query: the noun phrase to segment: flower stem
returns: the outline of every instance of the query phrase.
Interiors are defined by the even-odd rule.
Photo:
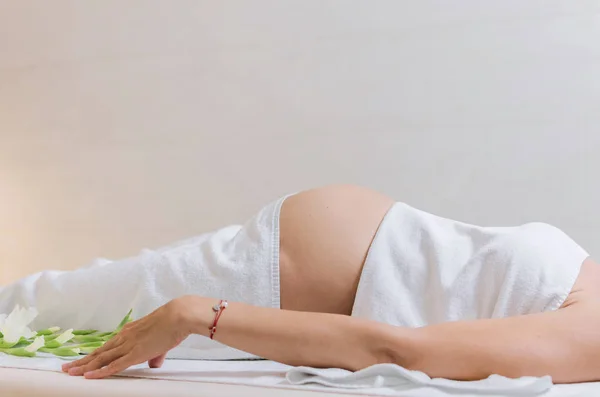
[[[79,348],[70,347],[50,348],[49,348],[43,347],[45,348],[40,348],[39,351],[40,351],[63,357],[73,356],[77,356],[81,353]]]
[[[99,331],[92,329],[87,329],[85,330],[75,330],[71,332],[75,335],[88,335],[93,334]]]

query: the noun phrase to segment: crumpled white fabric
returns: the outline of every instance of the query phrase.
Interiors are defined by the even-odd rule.
[[[546,392],[552,388],[553,384],[550,376],[540,377],[524,377],[513,379],[497,375],[492,375],[486,379],[475,381],[457,381],[439,378],[431,378],[423,372],[408,370],[400,366],[392,364],[377,364],[355,372],[334,368],[321,369],[308,367],[294,367],[287,372],[286,378],[289,383],[295,385],[317,384],[329,387],[347,389],[400,388],[404,390],[426,386],[454,392],[509,396],[535,396]]]

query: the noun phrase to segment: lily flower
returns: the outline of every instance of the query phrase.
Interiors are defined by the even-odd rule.
[[[37,351],[44,346],[44,338],[41,336],[37,336],[31,344],[25,347],[16,347],[12,348],[0,349],[0,352],[6,353],[10,355],[24,357],[34,357]]]
[[[65,331],[60,335],[55,338],[48,340],[47,338],[45,341],[45,347],[48,348],[57,348],[61,346],[65,343],[71,340],[75,336],[73,333],[73,329],[69,329]]]
[[[55,341],[61,344],[63,344],[69,341],[73,338],[74,334],[73,333],[73,329],[68,329],[55,339]]]
[[[29,324],[34,320],[38,313],[35,308],[24,309],[18,306],[8,315],[0,314],[0,353],[5,353],[16,356],[27,357],[35,357],[37,352],[44,352],[59,356],[77,356],[81,354],[89,354],[105,344],[104,343],[113,337],[128,323],[133,321],[132,310],[128,312],[114,331],[102,332],[92,329],[73,330],[69,329],[61,333],[60,327],[51,327],[43,330],[33,331],[29,328]]]
[[[34,340],[30,345],[24,348],[25,350],[26,351],[30,353],[34,353],[44,346],[45,342],[43,336],[39,336],[34,339]]]
[[[4,315],[0,316],[0,333],[2,334],[2,338],[0,341],[0,348],[10,348],[16,345],[22,338],[29,339],[37,335],[37,333],[31,330],[28,326],[35,318],[39,312],[34,308],[25,309],[17,305],[14,309],[8,316]]]

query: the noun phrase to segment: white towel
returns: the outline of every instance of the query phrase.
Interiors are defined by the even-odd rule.
[[[315,384],[344,389],[387,388],[407,390],[425,386],[433,387],[454,392],[471,393],[499,394],[505,396],[532,396],[547,392],[552,386],[552,379],[548,376],[539,378],[533,377],[524,377],[516,379],[512,379],[497,375],[493,375],[486,379],[467,382],[437,378],[433,379],[422,372],[416,371],[410,371],[395,364],[378,364],[358,371],[352,372],[337,368],[329,368],[323,369],[304,367],[291,368],[287,373],[286,378],[293,385]]]
[[[335,388],[350,389],[377,389],[408,390],[423,387],[432,387],[457,393],[474,393],[491,395],[514,396],[531,396],[538,395],[547,391],[553,386],[551,377],[524,377],[516,379],[512,379],[497,375],[492,375],[486,379],[475,381],[456,381],[439,378],[431,378],[422,372],[408,370],[393,364],[379,364],[354,372],[336,368],[324,369],[319,369],[307,367],[301,367],[291,368],[287,373],[286,378],[290,384],[298,385],[311,384],[317,384]]]
[[[339,369],[319,369],[299,367],[295,368],[270,361],[212,361],[190,360],[167,360],[161,369],[150,369],[144,364],[137,365],[118,375],[128,377],[160,379],[175,381],[229,383],[268,387],[286,388],[387,396],[397,395],[419,397],[468,395],[503,396],[537,396],[554,387],[548,377],[511,379],[495,376],[480,381],[470,382],[461,382],[442,379],[431,379],[423,373],[405,370],[395,365],[385,364],[370,367],[355,373]],[[59,372],[62,363],[68,360],[54,357],[26,358],[8,356],[0,353],[0,378],[2,377],[1,367],[30,369]]]
[[[265,207],[244,225],[234,225],[156,250],[143,250],[140,255],[120,261],[98,260],[89,266],[73,271],[48,271],[35,274],[4,287],[0,287],[0,313],[9,313],[16,304],[26,307],[36,307],[40,313],[32,325],[35,330],[57,325],[63,328],[113,330],[131,307],[135,318],[142,317],[170,300],[183,295],[191,294],[243,302],[259,306],[280,308],[279,261],[279,214],[284,197]],[[254,356],[225,346],[215,341],[199,336],[191,336],[169,354],[170,357],[215,359],[250,358]]]
[[[548,224],[532,223],[517,227],[490,228],[477,226],[438,217],[398,202],[388,212],[379,228],[367,256],[359,284],[352,315],[401,326],[418,327],[449,321],[506,317],[552,310],[559,308],[568,295],[588,254],[562,231]]]

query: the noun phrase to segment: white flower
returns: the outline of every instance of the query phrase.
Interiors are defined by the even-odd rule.
[[[55,341],[59,343],[61,345],[69,341],[74,337],[73,330],[74,329],[68,329],[55,339]]]
[[[35,308],[21,308],[17,305],[14,309],[8,316],[4,315],[0,316],[0,331],[3,335],[3,342],[0,342],[1,347],[13,347],[22,337],[28,339],[34,337],[37,333],[31,330],[28,326],[35,318],[39,314]]]
[[[26,351],[30,353],[34,353],[42,347],[44,346],[45,342],[44,338],[43,336],[39,336],[34,339],[34,341],[29,346],[25,347],[25,351]]]

